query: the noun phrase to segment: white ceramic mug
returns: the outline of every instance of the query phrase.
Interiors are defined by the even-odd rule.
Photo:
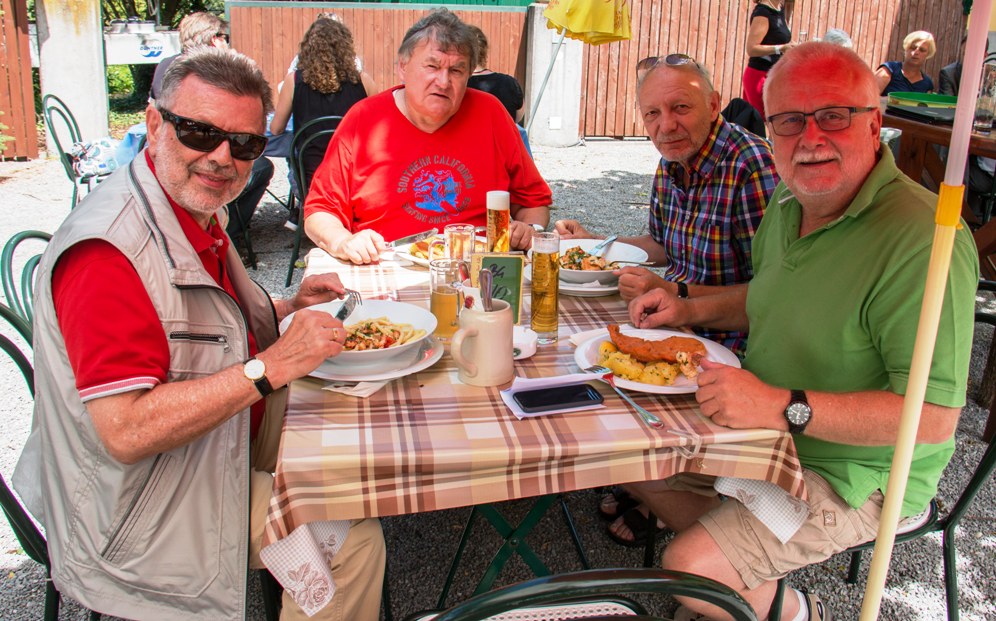
[[[513,322],[511,309],[508,303],[502,300],[493,300],[493,312],[488,312],[471,308],[462,310],[459,319],[460,327],[454,335],[451,344],[451,353],[459,368],[458,377],[463,383],[476,386],[497,386],[511,381],[514,377],[513,358]]]

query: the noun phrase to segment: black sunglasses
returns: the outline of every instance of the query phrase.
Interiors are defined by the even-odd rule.
[[[645,58],[637,63],[636,67],[637,73],[649,71],[663,62],[670,66],[679,66],[689,64],[695,64],[696,62],[693,58],[685,54],[679,53],[674,53],[664,56],[655,56]]]
[[[228,140],[231,156],[236,159],[246,161],[256,160],[262,155],[268,141],[268,137],[247,133],[233,133],[225,132],[211,125],[179,116],[159,106],[158,110],[163,119],[174,126],[177,138],[181,144],[191,149],[202,152],[212,152],[224,141]]]

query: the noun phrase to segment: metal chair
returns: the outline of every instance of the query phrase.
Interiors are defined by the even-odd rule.
[[[80,199],[80,189],[85,188],[87,192],[100,181],[101,177],[82,177],[75,172],[73,165],[73,157],[66,151],[66,146],[70,147],[74,144],[82,142],[82,136],[77,122],[66,104],[58,97],[52,94],[43,96],[42,103],[43,113],[51,137],[57,148],[60,160],[69,179],[73,184],[72,207],[76,206]],[[68,141],[65,147],[56,124],[56,119],[64,126],[63,137],[68,133]]]
[[[32,230],[26,230],[15,234],[6,242],[0,255],[0,276],[6,301],[12,310],[30,325],[33,320],[33,299],[34,275],[41,257],[41,253],[30,256],[25,262],[21,270],[19,280],[15,278],[14,260],[19,245],[28,240],[40,240],[47,243],[51,238],[51,234],[42,231]]]
[[[987,351],[986,362],[976,398],[979,405],[989,410],[987,421],[981,438],[987,442],[992,442],[996,433],[996,381],[996,331],[995,329]],[[996,316],[990,313],[976,312],[975,317],[976,322],[996,326]],[[979,284],[979,291],[996,292],[996,281],[982,279]]]
[[[331,137],[342,118],[341,116],[323,116],[309,121],[296,130],[292,140],[289,161],[292,174],[296,177],[300,195],[297,199],[302,210],[310,185],[310,178],[306,173],[302,156],[308,146],[323,137]],[[295,232],[295,241],[289,264],[285,286],[290,286],[296,264],[299,256],[304,223],[302,217]],[[317,127],[324,124],[335,124],[330,128],[321,129]],[[292,192],[289,201],[292,210],[294,197]]]
[[[51,568],[46,539],[27,512],[0,475],[0,506],[21,546],[29,557],[45,567],[46,579],[45,608],[44,617],[45,621],[57,621],[59,614],[60,596],[51,578]],[[0,333],[0,347],[11,359],[20,371],[26,382],[30,395],[34,398],[34,377],[32,364],[28,358],[14,342],[6,335]],[[23,318],[5,305],[0,304],[0,317],[5,321],[30,343],[31,328]],[[101,614],[91,610],[89,617],[90,621],[99,621]]]
[[[407,621],[478,621],[486,620],[563,621],[570,619],[628,618],[649,621],[665,621],[664,617],[647,613],[643,606],[616,595],[640,593],[687,597],[701,600],[717,606],[729,614],[736,621],[756,621],[757,617],[748,603],[735,591],[713,580],[692,574],[658,569],[597,569],[592,570],[541,577],[476,596],[443,612],[420,613],[409,617]]]

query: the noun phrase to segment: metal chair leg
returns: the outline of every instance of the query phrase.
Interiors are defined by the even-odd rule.
[[[848,575],[845,581],[849,584],[856,584],[860,570],[863,550],[856,550],[851,553]]]
[[[569,532],[578,554],[579,560],[583,569],[590,569],[591,566],[575,525],[574,521],[567,505],[564,496],[560,495],[559,499],[564,519]]]
[[[769,610],[767,619],[773,619],[777,620],[781,618],[781,614],[785,589],[786,587],[784,578],[777,580],[776,591]]]
[[[279,619],[282,606],[282,594],[283,588],[267,569],[263,569],[258,572],[262,591],[265,614],[267,621],[278,621]]]
[[[655,558],[657,538],[657,518],[653,512],[649,510],[647,519],[649,525],[647,530],[646,541],[644,549],[644,555],[643,566],[646,568],[653,568],[655,565]]]
[[[46,583],[45,600],[44,617],[45,621],[57,621],[59,616],[60,596],[48,572],[46,572]]]
[[[297,230],[295,232],[295,242],[291,257],[286,279],[285,286],[289,287],[291,283],[296,266],[300,253],[302,234],[304,224],[303,221],[299,221]]]

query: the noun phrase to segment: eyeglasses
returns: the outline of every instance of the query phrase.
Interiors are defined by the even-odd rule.
[[[665,56],[655,56],[645,58],[637,63],[636,70],[638,73],[647,72],[658,66],[662,62],[670,66],[679,66],[689,64],[695,64],[696,62],[693,58],[685,54],[679,53],[673,53]]]
[[[825,131],[839,131],[850,127],[852,115],[872,111],[876,107],[849,107],[837,106],[822,108],[810,113],[796,112],[788,112],[769,116],[766,120],[776,135],[783,136],[791,136],[796,135],[804,131],[806,124],[806,118],[812,116],[819,128]]]
[[[181,144],[191,149],[202,152],[212,152],[224,141],[228,140],[231,156],[236,159],[247,161],[258,159],[263,153],[268,141],[265,136],[247,133],[233,133],[225,132],[211,125],[176,115],[163,108],[157,108],[163,119],[174,126],[177,138]]]

